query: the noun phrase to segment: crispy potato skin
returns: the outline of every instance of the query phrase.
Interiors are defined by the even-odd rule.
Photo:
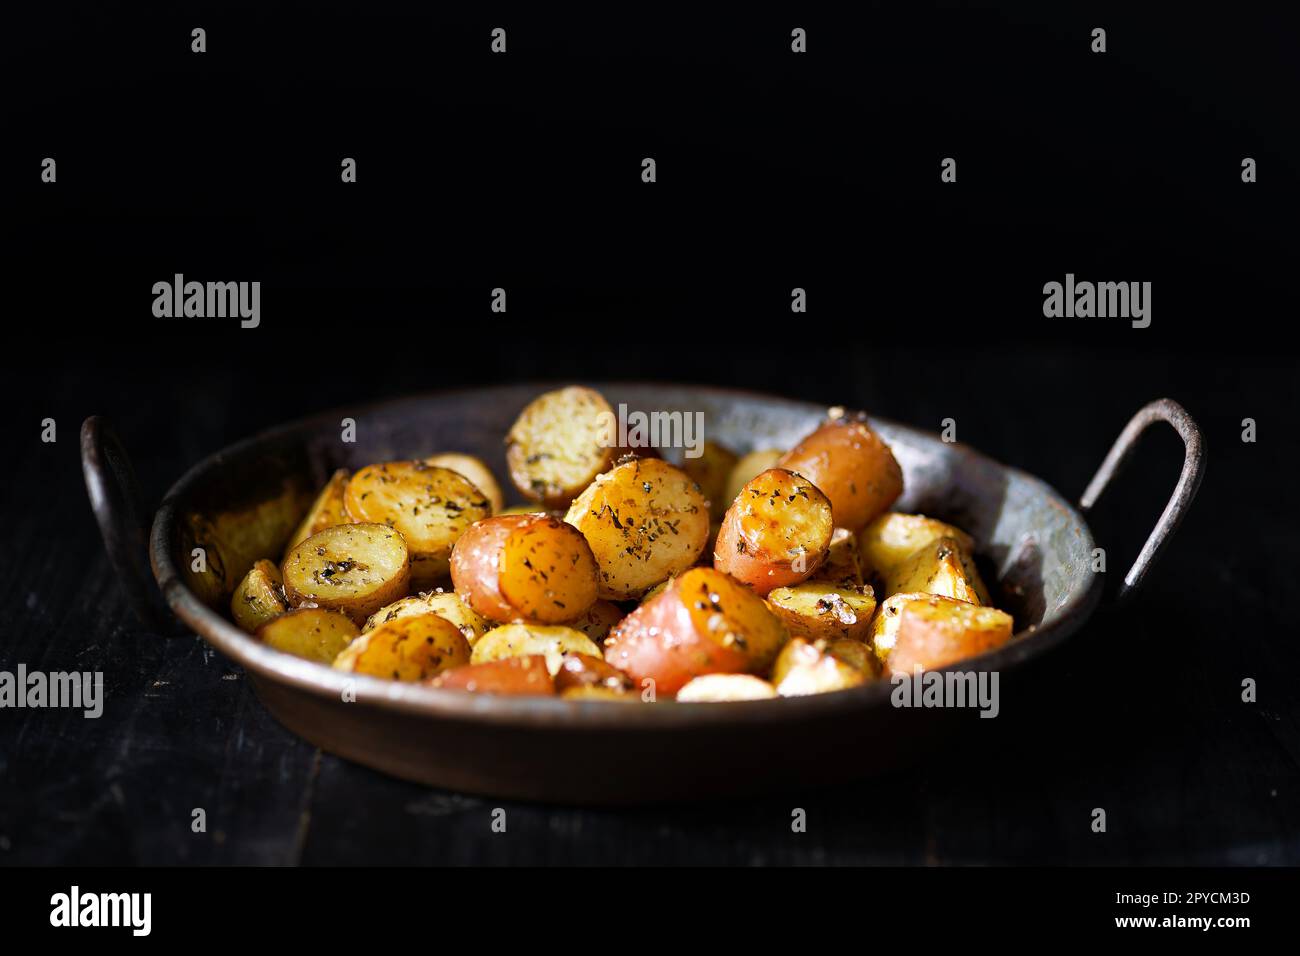
[[[467,604],[487,619],[503,623],[519,621],[546,624],[563,623],[584,616],[597,600],[597,566],[591,547],[578,528],[545,514],[527,514],[492,517],[476,523],[458,540],[450,561],[453,586]]]
[[[487,694],[510,696],[554,696],[556,692],[554,681],[547,667],[546,660],[542,655],[526,655],[455,667],[442,672],[428,682],[429,686]]]
[[[565,520],[579,530],[589,542],[599,570],[598,597],[613,600],[634,599],[665,579],[692,566],[703,551],[709,534],[708,504],[693,481],[681,470],[659,459],[632,459],[599,476],[571,505]]]
[[[639,607],[612,630],[605,647],[605,660],[628,674],[639,686],[644,679],[653,679],[657,694],[674,695],[693,678],[708,673],[766,673],[789,634],[760,598],[732,578],[712,568],[693,568],[676,578],[659,595]]]
[[[547,508],[564,508],[600,474],[609,469],[622,454],[621,449],[610,443],[609,424],[616,421],[613,410],[603,396],[591,388],[571,386],[541,395],[523,409],[506,437],[507,461],[513,483],[526,498],[540,502]]]
[[[834,528],[831,505],[826,496],[807,479],[783,469],[768,469],[746,484],[728,510],[722,522],[714,552],[714,567],[744,583],[761,596],[776,588],[795,584],[810,577],[827,559]]]
[[[683,703],[708,703],[768,699],[778,696],[770,683],[756,676],[745,674],[709,674],[693,678],[676,694],[676,701]]]
[[[901,608],[895,644],[888,661],[891,675],[909,675],[917,671],[940,668],[1000,647],[1011,639],[1013,632],[1013,619],[1001,610],[932,597],[925,599],[907,601]]]
[[[490,468],[480,459],[471,455],[460,453],[442,453],[423,459],[427,464],[452,470],[467,478],[490,501],[492,514],[499,514],[504,508],[504,495]]]
[[[868,681],[868,675],[826,651],[823,646],[805,641],[801,638],[793,638],[781,652],[773,669],[772,680],[778,695],[784,697],[799,696],[836,691],[860,685]]]
[[[469,479],[450,469],[429,465],[422,461],[395,461],[368,466],[358,471],[348,482],[344,496],[345,510],[352,521],[385,524],[398,530],[405,539],[411,554],[411,581],[417,588],[433,584],[448,573],[449,558],[456,540],[475,522],[490,515],[491,502]]]
[[[540,655],[545,657],[549,671],[553,676],[558,673],[565,659],[576,654],[599,658],[601,654],[600,648],[578,630],[563,626],[528,625],[515,623],[501,626],[489,632],[475,644],[471,659],[472,663],[483,663],[510,657]]]
[[[681,467],[683,471],[694,480],[709,503],[711,518],[716,521],[721,520],[735,495],[727,496],[728,482],[734,469],[739,462],[739,458],[727,448],[714,442],[704,441],[698,458],[683,457]]]
[[[358,628],[350,619],[340,613],[319,608],[305,608],[288,612],[265,623],[257,630],[256,637],[265,644],[283,652],[328,665],[359,635]]]
[[[348,524],[330,527],[306,539],[290,551],[284,562],[282,573],[286,598],[293,607],[309,604],[342,612],[359,625],[380,608],[407,594],[410,582],[409,553],[402,534],[383,524]]]
[[[903,491],[903,478],[901,468],[889,448],[865,421],[845,418],[826,422],[779,459],[778,466],[798,473],[814,483],[830,500],[834,513],[835,526],[857,531],[873,518],[887,510]]]
[[[307,538],[329,527],[350,522],[344,508],[344,492],[351,473],[346,469],[339,469],[334,472],[309,509],[306,516],[290,538],[284,550],[284,558],[298,544]]]
[[[845,638],[858,641],[869,640],[871,623],[877,605],[871,588],[859,589],[844,588],[824,582],[810,581],[790,587],[776,589],[768,594],[768,604],[792,635],[812,641]]]
[[[556,690],[561,693],[571,688],[580,687],[599,687],[625,693],[631,691],[634,685],[630,677],[625,673],[609,664],[601,657],[575,653],[565,657],[555,675]]]
[[[471,654],[469,644],[456,626],[438,615],[432,613],[398,618],[360,636],[338,655],[333,666],[337,669],[407,682],[421,681],[435,676],[442,671],[469,663]]]
[[[723,515],[744,486],[751,480],[768,469],[776,467],[784,452],[778,449],[763,449],[748,453],[739,459],[728,476],[721,506]]]
[[[288,607],[283,595],[280,571],[271,561],[259,560],[242,580],[231,598],[231,613],[236,625],[248,633],[255,633],[261,625],[286,612]]]
[[[384,624],[402,617],[433,613],[449,621],[458,628],[471,646],[494,625],[479,615],[453,592],[440,589],[403,598],[378,610],[367,619],[362,628],[363,633],[373,630]]]

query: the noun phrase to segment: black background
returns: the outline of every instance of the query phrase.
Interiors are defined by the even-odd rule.
[[[543,10],[500,4],[485,10],[306,4],[171,4],[161,11],[44,5],[8,30],[3,199],[14,242],[6,261],[9,346],[0,355],[14,436],[3,496],[3,667],[103,669],[112,689],[106,717],[92,723],[55,712],[0,714],[0,862],[1300,862],[1300,756],[1290,564],[1297,399],[1294,337],[1296,33],[1267,8],[1131,10],[1130,6],[878,5],[710,13],[691,7]],[[481,823],[494,802],[423,791],[320,754],[274,725],[237,672],[195,639],[163,642],[126,622],[81,489],[74,431],[91,412],[115,419],[153,496],[201,456],[259,429],[331,406],[495,380],[647,378],[726,384],[846,405],[933,429],[952,415],[962,439],[1077,496],[1129,415],[1162,394],[1183,402],[1205,429],[1211,457],[1201,496],[1139,606],[1100,621],[1021,682],[998,719],[917,770],[834,791],[757,798],[752,804],[615,813],[519,807],[517,837],[496,841]],[[1172,486],[1181,450],[1173,434],[1154,434],[1095,525],[1112,555],[1134,555]],[[262,280],[262,325],[153,318],[151,285],[179,272],[198,280]],[[1043,318],[1041,286],[1070,272],[1083,279],[1152,281],[1153,324]],[[209,840],[188,832],[192,806],[209,808]],[[810,833],[788,834],[789,806],[809,808]],[[1087,830],[1093,806],[1111,807],[1108,837]],[[1260,679],[1260,703],[1239,703],[1244,676]],[[509,53],[490,54],[489,30],[508,29]],[[792,287],[808,289],[809,314],[790,314]],[[808,29],[809,53],[790,53],[791,27]],[[38,442],[43,417],[59,421],[57,445]],[[42,157],[58,159],[58,184],[40,183]],[[491,288],[508,290],[508,314],[489,312]],[[342,157],[357,158],[359,183],[340,183]],[[942,157],[958,159],[958,183],[939,182]],[[208,53],[190,53],[192,27],[208,29]],[[1108,53],[1090,53],[1092,27],[1108,29]],[[1242,157],[1259,161],[1259,183],[1241,183]],[[1259,443],[1240,442],[1244,417],[1259,421]],[[657,159],[658,183],[640,181],[642,157]]]

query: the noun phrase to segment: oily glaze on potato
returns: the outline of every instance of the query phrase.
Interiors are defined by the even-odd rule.
[[[511,696],[555,696],[556,688],[545,658],[540,655],[526,655],[461,666],[445,670],[428,682],[429,686],[487,694]]]
[[[271,561],[259,560],[240,582],[231,598],[230,610],[236,625],[250,634],[256,632],[261,625],[287,611],[288,607],[283,595],[280,571]]]
[[[835,526],[855,531],[889,508],[903,490],[902,470],[886,443],[861,418],[841,418],[826,422],[801,441],[780,459],[777,466],[796,472],[811,481],[829,498],[833,509]]]
[[[884,586],[887,594],[920,592],[937,594],[981,605],[980,592],[984,586],[976,587],[975,580],[978,576],[970,557],[965,554],[956,538],[943,537],[925,546],[884,576]]]
[[[739,460],[735,454],[723,446],[706,440],[701,447],[701,453],[697,458],[683,457],[681,469],[696,482],[710,506],[710,517],[716,521],[722,519],[735,495],[727,496],[728,481]]]
[[[793,638],[782,651],[773,667],[772,682],[778,695],[784,697],[809,695],[846,689],[866,683],[869,679],[868,675],[832,654],[821,645],[808,642],[801,638]]]
[[[386,524],[400,531],[410,551],[411,581],[415,587],[429,586],[447,575],[451,551],[459,536],[476,521],[489,516],[491,509],[490,501],[468,478],[450,469],[429,465],[422,461],[397,461],[368,466],[357,472],[346,485],[344,500],[347,513],[353,521]]]
[[[288,612],[265,623],[257,630],[256,637],[265,644],[281,651],[328,665],[360,634],[355,623],[340,613],[319,608],[303,608]]]
[[[598,597],[613,600],[633,599],[669,577],[690,567],[703,551],[710,531],[707,503],[693,481],[679,469],[659,459],[631,459],[600,476],[572,503],[565,520],[583,534],[594,553],[599,571]]]
[[[923,599],[908,601],[901,606],[894,645],[888,660],[891,675],[909,675],[917,671],[940,668],[1000,647],[1012,638],[1013,618],[1001,610],[932,596]]]
[[[504,508],[504,497],[501,489],[492,472],[482,460],[470,455],[459,453],[443,453],[424,459],[427,464],[452,470],[469,479],[483,494],[491,505],[491,514],[501,513]]]
[[[626,693],[633,689],[633,682],[628,675],[611,665],[602,658],[579,653],[574,653],[564,657],[555,676],[556,690],[562,693],[566,690],[577,687],[598,687]]]
[[[300,524],[288,541],[284,553],[285,557],[299,543],[309,537],[329,527],[350,522],[344,508],[344,492],[351,473],[346,469],[338,469],[332,475],[318,495]]]
[[[702,567],[690,569],[677,577],[659,595],[641,605],[612,630],[605,646],[605,660],[629,675],[639,686],[644,679],[653,680],[658,694],[673,695],[694,677],[712,673],[766,673],[789,634],[764,601],[738,582],[716,569]]]
[[[410,582],[409,552],[402,534],[387,525],[368,523],[340,525],[328,528],[304,540],[290,551],[283,564],[282,574],[286,598],[293,607],[308,604],[342,612],[359,625],[381,607],[407,594]]]
[[[501,623],[523,621],[545,624],[568,622],[584,615],[597,600],[597,565],[591,547],[578,529],[547,514],[497,516],[476,523],[458,540],[451,558],[452,583],[463,600],[484,617]]]
[[[582,633],[569,627],[516,624],[503,625],[489,632],[474,645],[471,661],[476,664],[520,656],[541,655],[546,659],[547,666],[552,676],[558,673],[566,657],[574,655],[583,655],[600,658],[601,649]]]
[[[923,515],[887,512],[870,521],[860,532],[858,538],[859,553],[866,571],[883,577],[889,575],[919,550],[945,537],[954,538],[964,550],[974,553],[974,541],[965,531],[953,525]]]
[[[591,388],[571,386],[541,395],[524,408],[506,436],[507,461],[512,481],[524,496],[549,508],[564,508],[599,475],[609,469],[623,453],[611,439],[610,424],[616,421],[613,410],[603,396]]]
[[[935,595],[924,592],[903,592],[888,596],[878,607],[871,624],[869,642],[877,659],[881,665],[886,667],[895,644],[903,606],[914,600],[927,600],[958,604],[968,603],[950,597]]]
[[[378,610],[367,619],[362,628],[363,632],[367,632],[398,618],[433,613],[449,621],[458,628],[471,646],[494,625],[479,615],[453,592],[437,589],[401,599]]]
[[[827,558],[834,528],[831,502],[808,480],[787,470],[769,469],[754,478],[743,487],[724,517],[714,550],[714,566],[750,587],[759,595],[765,595],[774,588],[792,585],[809,578]]]
[[[706,703],[769,699],[778,696],[770,683],[756,676],[745,674],[708,674],[692,679],[676,694],[676,701],[684,703]]]
[[[469,645],[457,626],[437,615],[431,613],[397,618],[360,636],[338,655],[333,666],[341,670],[407,682],[426,680],[445,670],[470,663],[471,653]]]
[[[793,636],[799,636],[811,641],[841,638],[863,641],[869,639],[871,622],[876,608],[874,593],[870,587],[863,589],[844,588],[826,582],[809,581],[794,586],[775,589],[767,597],[769,605]]]
[[[751,452],[741,457],[731,470],[726,482],[723,495],[722,512],[724,514],[744,486],[759,474],[777,465],[784,452],[779,449],[764,449]]]

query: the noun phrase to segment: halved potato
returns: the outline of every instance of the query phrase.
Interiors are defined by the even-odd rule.
[[[539,654],[501,659],[483,663],[465,665],[445,670],[428,682],[429,686],[487,694],[531,696],[552,696],[556,693],[555,686],[544,657]]]
[[[836,528],[833,533],[826,561],[815,571],[810,580],[823,581],[834,584],[842,588],[860,590],[865,584],[858,552],[857,535],[845,528]]]
[[[724,514],[744,486],[759,474],[775,466],[785,452],[778,449],[763,449],[750,452],[740,458],[731,470],[726,480],[722,506]]]
[[[840,690],[864,684],[869,680],[868,675],[832,654],[821,645],[811,643],[801,638],[793,638],[785,647],[777,659],[772,672],[772,682],[779,696],[801,696]]]
[[[443,453],[424,459],[427,464],[450,469],[469,479],[484,495],[490,501],[492,514],[499,514],[504,508],[504,497],[500,487],[492,472],[482,460],[470,455],[459,453]]]
[[[716,521],[722,519],[735,495],[727,496],[728,481],[739,460],[733,452],[721,445],[710,441],[706,441],[702,444],[700,457],[693,458],[684,456],[681,467],[683,471],[696,482],[710,506],[710,516]]]
[[[809,578],[827,558],[834,528],[830,500],[807,479],[783,469],[770,469],[757,476],[743,487],[724,517],[714,550],[714,566],[745,584],[761,597],[775,588],[794,584]]]
[[[256,632],[261,625],[287,611],[289,607],[283,596],[281,575],[279,569],[270,561],[260,559],[244,577],[232,595],[230,609],[236,625],[250,634]]]
[[[903,490],[902,470],[887,444],[872,430],[863,417],[834,419],[823,424],[782,457],[777,466],[803,475],[820,489],[832,503],[835,526],[857,531],[869,521],[889,508]]]
[[[756,676],[745,674],[709,674],[693,678],[676,694],[676,701],[685,703],[700,702],[723,702],[767,699],[777,697],[776,691],[770,683]]]
[[[507,461],[512,481],[524,496],[552,508],[564,508],[598,476],[611,467],[623,453],[617,446],[616,419],[613,410],[603,396],[591,388],[571,386],[541,395],[524,408],[506,436]]]
[[[615,604],[604,599],[595,601],[581,618],[568,622],[568,626],[580,631],[597,644],[601,643],[613,627],[624,617],[624,612]]]
[[[974,553],[974,541],[965,531],[953,525],[923,515],[889,512],[877,516],[861,530],[858,540],[859,552],[867,571],[884,577],[892,573],[918,551],[942,538],[955,538],[964,550]]]
[[[455,592],[438,589],[401,599],[380,609],[368,618],[361,629],[367,632],[398,618],[433,613],[449,621],[458,628],[471,646],[494,625],[463,602]]]
[[[383,524],[366,523],[333,526],[311,536],[293,548],[285,559],[282,571],[286,599],[293,607],[308,604],[342,612],[358,624],[385,605],[407,594],[410,581],[410,565],[407,544],[399,532]]]
[[[331,476],[309,509],[302,521],[287,542],[284,552],[285,557],[299,543],[309,537],[329,527],[350,522],[344,508],[344,492],[351,473],[346,469],[338,469]]]
[[[692,479],[679,469],[659,459],[631,459],[600,476],[574,501],[564,519],[584,534],[594,554],[599,571],[598,593],[601,598],[620,600],[636,598],[655,585],[692,566],[703,550],[710,530],[707,503]]]
[[[574,653],[563,658],[561,665],[555,676],[556,690],[562,692],[573,687],[586,686],[596,686],[615,691],[628,692],[633,688],[633,682],[628,675],[609,664],[602,658],[579,653]]]
[[[886,594],[922,592],[937,594],[976,604],[983,603],[970,573],[974,565],[963,553],[957,538],[943,537],[925,546],[883,577]]]
[[[468,478],[453,470],[416,461],[396,461],[368,466],[357,472],[347,484],[344,497],[346,512],[353,521],[386,524],[400,531],[410,551],[411,581],[415,587],[429,586],[448,574],[451,550],[461,534],[475,522],[490,515],[491,502]]]
[[[358,627],[349,618],[337,612],[318,608],[304,608],[288,612],[265,623],[257,630],[256,637],[267,645],[284,652],[329,665],[359,635]]]
[[[469,644],[456,626],[434,613],[396,618],[360,636],[338,655],[333,666],[337,669],[407,682],[426,680],[445,670],[469,663],[471,656]]]
[[[930,596],[926,599],[912,600],[902,604],[893,650],[889,656],[890,675],[909,675],[917,671],[939,668],[999,647],[1011,639],[1013,632],[1013,618],[998,609]]]
[[[870,587],[860,590],[841,587],[822,581],[809,581],[790,587],[778,588],[769,593],[767,600],[773,611],[783,622],[791,634],[811,641],[841,638],[863,641],[869,639],[871,622],[876,608],[874,593]]]
[[[598,658],[602,656],[601,649],[582,633],[570,627],[508,624],[489,631],[474,646],[471,661],[476,664],[520,656],[539,655],[545,657],[550,675],[555,676],[567,656],[584,655]]]

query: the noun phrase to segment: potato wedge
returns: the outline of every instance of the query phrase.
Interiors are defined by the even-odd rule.
[[[857,535],[845,528],[836,528],[833,533],[826,561],[816,570],[809,580],[823,581],[834,584],[842,588],[860,590],[865,583],[858,551]]]
[[[676,700],[683,703],[722,702],[768,699],[778,696],[770,683],[756,676],[745,674],[709,674],[693,678],[676,694]]]
[[[973,553],[975,542],[966,532],[955,526],[923,515],[887,512],[870,521],[861,531],[858,538],[859,553],[866,572],[884,577],[892,573],[919,550],[945,537],[956,539],[964,550]]]
[[[398,618],[433,613],[447,620],[458,628],[471,646],[494,625],[465,604],[455,592],[439,589],[403,598],[378,610],[365,621],[361,631],[367,632]]]
[[[568,622],[568,626],[580,631],[597,644],[601,644],[610,631],[624,616],[623,611],[615,604],[606,600],[597,600],[581,618]]]
[[[334,472],[318,495],[300,524],[291,536],[284,550],[284,558],[298,544],[307,538],[329,527],[350,522],[344,508],[344,492],[351,473],[346,469],[339,469]]]
[[[342,612],[359,625],[380,608],[405,595],[409,591],[410,575],[409,553],[402,535],[387,525],[368,523],[340,525],[328,528],[300,542],[285,559],[282,571],[286,600],[294,607],[308,604]]]
[[[669,577],[692,566],[705,547],[709,531],[708,504],[693,481],[679,469],[659,459],[632,459],[599,476],[573,503],[564,519],[586,536],[599,568],[598,597],[613,600],[633,599]]]
[[[633,682],[627,674],[609,664],[601,657],[595,657],[579,653],[565,656],[555,676],[556,690],[561,693],[570,688],[584,686],[595,686],[626,693],[634,687]]]
[[[501,488],[492,472],[482,460],[470,455],[459,453],[442,453],[423,459],[427,464],[452,470],[469,479],[483,494],[491,504],[491,514],[499,514],[504,508],[504,498]]]
[[[823,643],[825,652],[872,678],[878,677],[880,673],[880,666],[870,646],[862,641],[844,638],[837,638]]]
[[[764,449],[751,452],[741,457],[729,473],[723,494],[722,513],[724,514],[744,486],[759,474],[777,465],[784,452],[779,449]]]
[[[445,670],[428,682],[429,686],[488,694],[515,696],[553,696],[557,691],[543,655],[527,655],[461,666]]]
[[[288,612],[265,623],[257,630],[256,637],[265,644],[283,652],[328,665],[359,635],[356,623],[340,613],[319,608],[303,608]]]
[[[874,592],[868,587],[863,590],[844,588],[826,582],[808,581],[791,587],[778,588],[768,594],[767,600],[774,613],[779,617],[793,636],[802,637],[810,641],[844,638],[860,641],[869,640],[871,623],[876,607]]]
[[[873,518],[887,510],[903,491],[903,472],[888,446],[861,417],[834,419],[823,424],[782,457],[776,466],[796,472],[811,481],[829,498],[833,509],[835,526],[857,531]]]
[[[347,483],[344,498],[346,512],[352,521],[385,524],[400,531],[410,551],[411,581],[414,587],[427,587],[447,575],[452,548],[459,536],[477,520],[490,516],[491,502],[469,479],[451,469],[428,465],[421,461],[396,461],[368,466],[358,471]]]
[[[437,615],[430,613],[397,618],[361,635],[336,657],[333,665],[336,669],[407,682],[427,680],[448,669],[468,664],[471,658],[470,646],[457,626]]]
[[[940,668],[1000,647],[1012,638],[1014,626],[1011,616],[997,609],[931,596],[925,599],[907,601],[901,607],[894,646],[889,658],[890,675],[909,675],[917,671]]]
[[[869,679],[868,675],[830,653],[823,647],[800,638],[793,638],[780,653],[774,666],[771,679],[778,695],[784,697],[809,695],[846,689],[866,683]]]
[[[887,667],[888,661],[896,642],[898,627],[901,622],[901,610],[908,603],[915,600],[934,600],[947,603],[960,604],[969,603],[955,599],[923,592],[905,592],[891,595],[878,605],[875,615],[871,623],[869,643],[880,665]]]
[[[231,612],[236,625],[248,633],[255,633],[261,625],[287,611],[288,605],[283,595],[280,571],[271,561],[259,560],[243,578],[231,599]]]
[[[540,655],[546,659],[548,669],[552,677],[558,673],[566,657],[573,655],[585,655],[598,658],[602,656],[600,648],[579,631],[569,627],[528,625],[515,623],[501,626],[489,632],[475,644],[471,660],[475,664],[521,656]]]
[[[609,469],[623,454],[610,427],[616,420],[613,410],[603,396],[591,388],[572,386],[541,395],[524,408],[506,436],[507,461],[512,481],[523,495],[550,508],[565,508],[600,474]]]
[[[653,680],[657,695],[674,695],[693,678],[708,673],[766,673],[789,634],[762,599],[726,574],[711,568],[692,568],[675,578],[659,595],[638,607],[613,629],[605,645],[605,660],[627,673],[639,687],[646,678]]]
[[[831,503],[824,494],[805,478],[783,469],[768,469],[746,484],[728,510],[722,522],[714,552],[714,566],[750,587],[757,595],[764,596],[774,588],[792,585],[809,578],[827,559],[834,529]]]
[[[457,542],[451,558],[452,583],[463,600],[484,617],[501,623],[516,622],[558,624],[584,616],[597,599],[598,579],[597,563],[587,539],[574,526],[548,515],[531,514],[492,517],[475,523]]]
[[[709,503],[711,519],[721,521],[735,495],[727,496],[728,483],[732,473],[739,461],[738,457],[728,449],[717,443],[706,441],[702,444],[700,456],[695,458],[683,457],[681,468],[699,487],[701,492]]]
[[[884,587],[887,594],[920,592],[937,594],[976,604],[981,604],[979,593],[967,569],[974,566],[963,554],[958,539],[944,536],[922,548],[884,577]]]

